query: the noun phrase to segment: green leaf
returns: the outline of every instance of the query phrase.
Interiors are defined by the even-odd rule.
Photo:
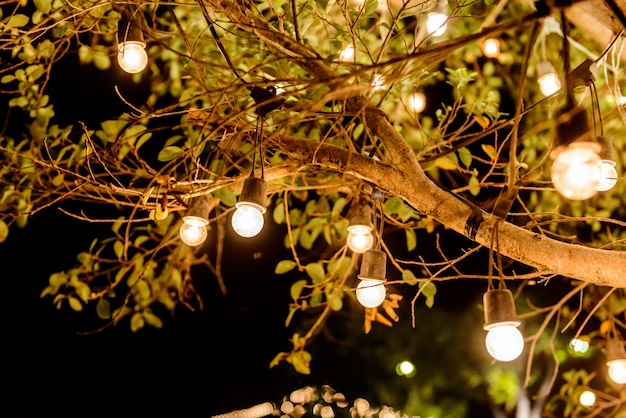
[[[280,225],[285,222],[286,218],[285,209],[284,204],[281,202],[274,207],[273,214],[273,218],[274,222],[278,225]]]
[[[182,148],[181,148],[177,146],[169,146],[164,148],[159,152],[158,156],[158,160],[162,162],[165,162],[170,161],[176,158],[182,154],[183,152]]]
[[[398,198],[394,197],[387,199],[384,204],[385,212],[390,215],[396,214],[399,211],[403,204]]]
[[[402,280],[408,282],[410,283],[408,284],[415,284],[416,282],[415,280],[416,278],[414,274],[411,270],[406,269],[402,271]]]
[[[151,326],[158,329],[161,329],[163,325],[161,318],[154,314],[146,311],[147,312],[143,312],[143,317],[146,323]]]
[[[23,14],[16,14],[9,17],[5,24],[7,28],[15,28],[22,27],[28,24],[29,20],[29,17]]]
[[[135,312],[131,318],[130,323],[130,328],[132,332],[135,332],[144,327],[145,323],[143,315],[139,312]]]
[[[34,0],[34,4],[37,9],[42,13],[45,14],[49,13],[51,9],[52,1],[50,0]]]
[[[100,298],[102,299],[99,299],[96,305],[96,312],[99,318],[104,320],[109,319],[111,318],[110,304],[107,299]]]
[[[148,300],[151,296],[151,290],[149,284],[144,280],[139,280],[136,284],[135,289],[141,300]]]
[[[290,294],[292,298],[295,301],[299,298],[306,284],[306,280],[299,280],[292,284],[292,285],[290,289]]]
[[[223,188],[213,191],[214,196],[218,198],[223,204],[229,207],[234,207],[237,202],[237,198],[235,194],[231,189],[227,188]]]
[[[405,229],[405,232],[407,244],[407,248],[409,252],[410,252],[416,248],[417,244],[417,237],[416,233],[414,229]]]
[[[275,274],[284,274],[290,271],[294,268],[295,268],[296,264],[293,260],[281,260],[276,266],[275,270]]]
[[[119,240],[115,240],[113,248],[118,260],[121,260],[123,255],[124,248],[124,244]]]
[[[472,162],[472,157],[473,159],[471,152],[465,147],[463,147],[458,150],[458,155],[460,160],[466,168],[469,168]]]
[[[325,278],[325,273],[324,268],[321,263],[309,263],[305,268],[305,270],[308,275],[313,281],[313,283],[321,283]]]
[[[477,196],[480,192],[479,182],[477,178],[473,176],[469,178],[468,184],[470,187],[469,191],[473,196]]]
[[[82,311],[83,307],[79,299],[78,299],[74,297],[70,296],[68,299],[70,307],[75,311],[79,312]]]
[[[8,236],[9,232],[9,229],[6,223],[2,220],[0,220],[0,242],[4,242]]]
[[[76,293],[83,302],[86,303],[90,300],[89,299],[91,291],[89,285],[83,282],[79,281],[75,283],[75,289]]]
[[[435,284],[431,281],[427,281],[423,282],[420,282],[419,287],[422,293],[426,297],[426,301],[425,303],[427,307],[431,308],[434,303],[434,297],[437,290]]]

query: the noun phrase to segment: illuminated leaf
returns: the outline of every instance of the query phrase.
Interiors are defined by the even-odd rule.
[[[183,152],[182,148],[181,148],[177,146],[167,146],[160,151],[157,157],[159,161],[164,162],[170,161],[176,158],[182,154]]]
[[[310,263],[305,266],[305,270],[308,275],[313,281],[313,283],[321,283],[325,278],[325,274],[324,267],[319,263]]]
[[[9,229],[6,223],[2,220],[0,220],[0,242],[4,242],[8,236],[9,232]]]
[[[72,309],[77,312],[82,311],[83,307],[79,299],[71,296],[69,297],[68,298],[69,304]]]
[[[106,299],[100,298],[102,299],[99,299],[96,305],[96,312],[99,318],[106,320],[106,319],[110,319],[111,315],[110,307],[110,303]]]
[[[417,245],[417,237],[416,233],[414,229],[405,229],[406,240],[407,244],[407,248],[409,252],[415,249]]]
[[[292,270],[296,267],[296,263],[292,260],[281,260],[276,266],[275,270],[275,274],[284,274]]]
[[[132,332],[135,332],[144,327],[145,323],[143,315],[139,312],[135,312],[131,318],[130,324],[130,328]]]
[[[486,144],[481,144],[481,146],[483,150],[489,157],[492,161],[495,161],[497,157],[497,150],[492,145]]]

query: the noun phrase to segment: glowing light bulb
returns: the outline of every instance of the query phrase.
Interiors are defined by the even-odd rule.
[[[584,391],[583,391],[579,397],[579,401],[581,405],[586,407],[590,407],[594,405],[596,401],[596,396],[592,391],[586,390]]]
[[[551,172],[552,182],[559,193],[565,197],[572,200],[580,200],[587,199],[596,194],[598,186],[600,182],[600,168],[598,164],[600,160],[599,156],[592,148],[585,145],[585,141],[580,143],[572,144],[567,147],[557,155],[553,163]]]
[[[208,220],[197,217],[189,216],[184,218],[183,224],[179,230],[179,236],[184,243],[190,246],[197,246],[203,243],[206,239],[208,235],[207,225]]]
[[[537,74],[538,72],[538,80],[539,86],[541,91],[544,96],[550,96],[554,94],[561,89],[561,83],[555,70],[551,63],[547,61],[543,61],[538,64]]]
[[[500,41],[496,38],[489,38],[484,41],[482,47],[483,53],[486,57],[491,58],[495,58],[499,56],[500,52]]]
[[[264,211],[256,205],[245,202],[239,202],[237,205],[237,209],[233,215],[231,222],[234,230],[237,234],[243,237],[252,237],[257,235],[262,229],[264,225],[264,216],[263,218]]]
[[[417,113],[421,113],[426,107],[426,96],[421,92],[417,92],[412,95],[409,99],[409,107],[413,112]]]
[[[600,160],[598,164],[599,168],[599,181],[596,187],[596,191],[606,191],[611,189],[617,182],[618,174],[615,168],[616,162],[609,160]]]
[[[363,253],[368,250],[372,248],[374,241],[373,235],[371,231],[371,227],[363,225],[353,225],[348,227],[349,233],[347,239],[348,246],[353,252],[358,253]]]
[[[355,54],[355,50],[353,46],[354,45],[347,45],[346,47],[342,49],[339,55],[340,60],[344,62],[349,62],[354,60]]]
[[[608,370],[608,374],[612,381],[618,384],[622,384],[626,383],[626,359],[618,359],[612,360],[607,362]]]
[[[148,61],[148,56],[145,48],[146,44],[144,42],[136,41],[126,41],[118,44],[118,63],[123,70],[131,74],[140,72],[144,70]]]
[[[503,323],[502,325],[494,324],[488,331],[485,341],[486,348],[488,352],[494,359],[505,362],[514,360],[522,353],[524,346],[524,337],[516,326]]]
[[[431,35],[436,37],[440,36],[444,34],[447,28],[447,23],[448,17],[446,14],[439,12],[434,12],[428,14],[426,22],[426,29],[427,33]]]
[[[380,306],[383,302],[386,296],[386,290],[384,285],[384,281],[380,280],[366,279],[361,279],[361,280],[357,287],[356,294],[357,299],[362,306],[369,308],[374,308]]]

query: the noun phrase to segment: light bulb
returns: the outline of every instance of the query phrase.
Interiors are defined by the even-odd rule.
[[[354,60],[355,54],[355,50],[353,46],[354,45],[347,45],[346,47],[342,49],[339,55],[340,60],[344,62],[350,62]]]
[[[482,47],[483,53],[486,57],[491,58],[495,58],[499,56],[500,50],[500,41],[496,38],[489,38],[484,41]]]
[[[608,374],[612,381],[618,384],[622,384],[626,383],[626,359],[617,359],[607,362],[608,370]]]
[[[596,187],[596,191],[605,191],[609,190],[616,184],[617,180],[618,174],[615,168],[615,162],[610,160],[600,160],[598,164],[600,173],[599,174],[599,181]]]
[[[128,73],[138,73],[145,69],[148,61],[148,56],[145,48],[146,44],[144,42],[134,41],[126,41],[118,44],[118,62],[121,68]]]
[[[207,221],[197,217],[188,217],[190,216],[184,218],[183,224],[179,230],[179,236],[184,243],[190,246],[197,246],[203,243],[206,239],[208,235],[207,225]]]
[[[541,91],[544,96],[550,96],[552,95],[561,89],[561,83],[555,70],[553,65],[548,61],[542,61],[538,63],[537,70],[538,80],[539,86]]]
[[[438,12],[428,14],[426,22],[426,27],[427,33],[431,35],[436,37],[440,36],[444,34],[447,28],[447,21],[448,17],[446,14]]]
[[[367,308],[374,308],[380,306],[383,302],[386,296],[386,290],[384,285],[384,281],[380,280],[365,279],[361,279],[356,291],[356,297],[361,305]]]
[[[252,237],[257,235],[262,230],[264,223],[263,211],[256,205],[245,202],[238,202],[236,210],[232,217],[231,223],[234,230],[237,234],[243,237]]]
[[[409,99],[409,107],[412,111],[416,113],[420,113],[425,109],[426,105],[426,96],[421,92],[417,92],[412,95]]]
[[[600,168],[598,164],[600,160],[599,156],[592,148],[585,145],[587,143],[583,142],[569,145],[562,151],[558,153],[553,163],[551,172],[552,182],[559,193],[565,197],[572,200],[582,200],[587,199],[596,194],[598,185],[600,181]]]
[[[505,362],[514,360],[522,353],[524,346],[524,340],[523,336],[517,327],[504,323],[502,325],[494,324],[488,331],[485,341],[486,348],[489,353],[494,359]]]
[[[357,233],[350,231],[347,238],[348,247],[355,253],[363,253],[368,250],[372,248],[374,242],[374,238],[370,230],[364,233]]]
[[[581,405],[586,407],[590,407],[594,405],[596,401],[596,396],[593,391],[586,390],[584,391],[583,391],[579,397],[579,401]]]

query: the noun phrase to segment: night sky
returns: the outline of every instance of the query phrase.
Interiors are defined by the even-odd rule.
[[[152,416],[207,417],[269,401],[278,402],[282,397],[303,386],[328,384],[351,399],[372,396],[377,382],[402,386],[405,378],[394,377],[394,362],[408,356],[430,355],[442,362],[431,362],[431,368],[447,363],[435,342],[452,332],[439,332],[435,322],[421,318],[432,329],[430,337],[419,339],[411,323],[409,300],[404,302],[403,320],[392,329],[376,323],[371,334],[363,334],[363,308],[353,309],[333,320],[311,347],[314,356],[311,376],[299,375],[286,362],[270,370],[269,364],[277,353],[290,350],[293,330],[285,328],[292,277],[273,275],[275,262],[290,255],[282,246],[282,232],[271,221],[256,239],[228,238],[224,271],[228,293],[223,296],[215,278],[207,272],[198,272],[193,281],[204,304],[203,311],[192,312],[182,307],[171,317],[165,317],[163,330],[148,328],[132,334],[126,318],[117,326],[93,332],[107,323],[98,319],[93,305],[76,314],[66,305],[59,311],[53,306],[51,297],[39,298],[51,273],[72,268],[77,253],[87,249],[94,237],[108,232],[110,225],[83,223],[62,214],[56,205],[32,216],[25,230],[13,229],[7,241],[0,245],[0,258],[3,298],[0,308],[0,417],[67,417]],[[89,66],[76,71],[76,61],[53,72],[49,93],[57,113],[56,122],[62,125],[84,122],[88,125],[118,114],[121,104],[113,88],[118,86],[127,99],[139,106],[145,97],[144,85],[135,85],[114,69],[104,73]],[[455,315],[471,307],[473,320],[478,340],[483,338],[480,312],[476,309],[482,289],[475,286],[450,285],[449,303],[444,296],[446,285],[441,284],[436,309]],[[393,335],[401,336],[402,349],[387,354],[384,347]],[[82,209],[62,202],[61,207],[74,211]],[[419,251],[434,251],[435,246],[430,242]],[[483,356],[482,341],[478,341],[476,352]],[[393,247],[394,238],[387,236],[385,242]],[[467,242],[451,243],[459,250]],[[425,311],[425,315],[438,315],[434,309]],[[382,356],[388,363],[371,361]],[[394,242],[402,243],[403,234]]]

